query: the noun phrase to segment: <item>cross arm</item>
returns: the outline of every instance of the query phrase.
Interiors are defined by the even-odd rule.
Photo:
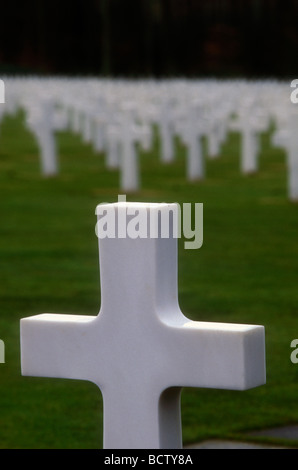
[[[21,365],[22,375],[45,377],[51,377],[89,380],[87,362],[85,343],[88,342],[88,336],[92,330],[92,322],[96,317],[89,316],[71,315],[43,314],[25,318],[21,320]]]
[[[172,325],[170,333],[172,338],[172,344],[169,340],[169,377],[174,376],[170,370],[174,368],[176,383],[167,386],[182,386],[239,390],[244,390],[265,384],[266,379],[265,354],[265,335],[263,326],[254,325],[228,324],[212,322],[194,322],[186,319],[182,326],[176,327]]]

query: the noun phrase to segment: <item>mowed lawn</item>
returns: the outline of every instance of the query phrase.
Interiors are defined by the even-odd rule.
[[[127,194],[127,200],[190,203],[204,203],[204,243],[200,250],[184,250],[184,239],[179,240],[179,296],[181,309],[186,316],[194,320],[262,324],[266,330],[267,385],[244,392],[201,389],[183,389],[181,402],[184,444],[211,438],[248,439],[247,433],[266,427],[298,423],[298,366],[290,361],[290,342],[298,336],[298,205],[287,200],[285,154],[282,150],[270,147],[270,133],[262,134],[259,161],[259,173],[245,178],[240,173],[240,136],[235,133],[228,135],[218,160],[206,159],[206,180],[189,184],[186,180],[186,149],[177,138],[175,162],[167,165],[161,163],[157,133],[151,152],[140,152],[140,161],[142,188],[137,194]],[[66,132],[57,134],[60,173],[58,177],[46,179],[41,176],[37,145],[33,136],[24,128],[24,116],[20,113],[16,116],[6,117],[0,128],[0,337],[5,343],[5,364],[0,364],[0,448],[100,448],[102,444],[102,419],[103,407],[101,393],[94,384],[81,381],[21,377],[20,365],[19,318],[46,312],[97,315],[100,307],[100,293],[95,208],[100,202],[116,202],[119,194],[119,172],[105,169],[105,156],[94,152],[90,145],[83,144],[80,137]],[[267,437],[266,442],[279,442]]]

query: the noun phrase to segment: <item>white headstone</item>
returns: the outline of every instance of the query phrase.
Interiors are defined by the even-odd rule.
[[[95,121],[94,126],[95,124],[94,139],[93,143],[95,151],[99,152],[103,152],[105,149],[107,139],[106,136],[106,121],[104,117],[102,116],[96,116],[94,120]]]
[[[258,168],[258,162],[257,158],[258,154],[258,149],[257,136],[252,130],[248,124],[242,129],[242,135],[241,170],[243,174],[248,174],[257,172]]]
[[[166,102],[162,104],[158,123],[159,125],[160,140],[161,152],[161,161],[165,163],[171,163],[174,159],[175,153],[175,149],[173,135],[173,129],[172,112],[170,104]]]
[[[27,123],[29,127],[34,133],[37,139],[40,151],[41,169],[43,175],[47,177],[50,176],[55,176],[58,172],[58,159],[55,132],[66,128],[68,123],[67,120],[67,116],[62,110],[56,110],[54,101],[50,100],[41,101],[34,106],[30,106],[28,109]]]
[[[137,191],[140,187],[140,178],[139,157],[136,146],[137,142],[146,147],[147,141],[148,128],[135,122],[134,115],[134,108],[130,109],[130,103],[123,103],[122,108],[122,113],[120,117],[120,137],[119,146],[120,150],[119,155],[120,179],[120,188],[125,192],[130,192]]]
[[[162,220],[166,220],[172,210],[174,221],[178,205],[119,202],[115,204],[100,205],[97,209],[99,223],[109,225],[110,236],[99,240],[101,280],[101,307],[98,317],[51,314],[44,314],[21,319],[21,359],[23,375],[87,380],[93,382],[102,390],[104,408],[104,448],[180,448],[182,444],[180,410],[180,399],[181,387],[196,387],[243,390],[265,384],[265,357],[264,328],[260,326],[199,322],[189,320],[182,314],[178,303],[177,280],[177,241],[176,237],[162,238],[160,232],[155,231],[159,213]],[[153,233],[151,237],[134,238],[141,215],[148,222],[146,235]]]
[[[298,112],[296,110],[291,113],[291,119],[289,119],[289,141],[287,157],[287,163],[288,187],[288,191],[289,199],[296,202],[298,201],[298,134],[297,130],[298,116]]]
[[[180,136],[187,147],[186,164],[186,173],[188,181],[202,180],[205,176],[205,165],[201,139],[206,131],[204,124],[204,119],[202,113],[202,108],[195,103],[192,103],[187,110],[187,115],[180,125]]]
[[[208,145],[208,154],[209,158],[213,159],[219,156],[220,150],[220,143],[219,134],[217,126],[213,125],[215,126],[210,126],[210,128],[207,135],[208,141],[207,139]]]
[[[114,125],[110,124],[112,125],[107,126],[106,133],[106,167],[109,169],[114,169],[119,168],[120,158],[120,139],[121,135],[119,127],[115,123]]]
[[[241,135],[241,156],[240,165],[242,174],[252,174],[258,171],[259,136],[259,133],[265,130],[268,126],[268,122],[266,118],[258,114],[252,105],[251,109],[248,105],[246,108],[240,110],[237,120],[232,120],[230,127],[231,129],[240,131]]]
[[[72,113],[70,123],[70,128],[72,132],[76,134],[80,134],[82,131],[82,126],[83,116],[81,111],[79,107],[74,106],[73,110],[72,108]]]
[[[0,104],[4,104],[5,102],[5,86],[4,81],[0,79]]]
[[[292,104],[290,108],[287,109],[287,117],[284,124],[272,135],[272,145],[280,147],[285,148],[286,154],[287,180],[288,196],[291,201],[296,202],[298,201],[298,134],[297,129],[298,117],[298,113]]]

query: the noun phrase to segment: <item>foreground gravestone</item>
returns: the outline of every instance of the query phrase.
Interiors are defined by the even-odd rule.
[[[265,357],[264,328],[260,326],[201,322],[191,321],[183,315],[179,308],[177,288],[177,239],[172,231],[178,208],[176,204],[118,203],[97,206],[98,222],[111,228],[110,236],[101,235],[99,242],[101,281],[101,309],[97,317],[51,314],[44,314],[21,319],[21,358],[23,375],[87,380],[93,382],[102,390],[104,408],[104,448],[182,448],[180,409],[181,387],[196,387],[243,390],[265,384]],[[137,228],[141,211],[148,223],[146,234],[142,233],[143,238],[136,238]],[[163,229],[157,220],[167,220],[172,222]]]

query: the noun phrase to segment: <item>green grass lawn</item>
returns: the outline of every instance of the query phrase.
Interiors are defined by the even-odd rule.
[[[266,329],[267,385],[243,392],[197,389],[184,389],[182,395],[182,415],[184,444],[210,438],[247,439],[246,432],[268,427],[298,422],[298,366],[290,362],[290,342],[298,336],[298,206],[287,200],[285,156],[284,151],[270,147],[269,134],[263,134],[259,173],[249,177],[241,176],[239,158],[240,138],[238,134],[229,134],[218,160],[206,160],[206,181],[193,183],[186,182],[185,150],[180,141],[176,141],[176,158],[174,163],[166,165],[160,162],[158,138],[151,152],[140,152],[142,188],[137,194],[126,195],[128,200],[160,202],[202,202],[204,206],[204,244],[200,250],[184,250],[183,239],[179,240],[179,295],[181,308],[185,315],[194,320],[263,324]],[[95,234],[95,207],[99,202],[117,202],[119,191],[119,172],[105,170],[104,154],[97,154],[77,136],[65,132],[57,135],[59,149],[60,173],[58,177],[47,179],[41,178],[37,144],[32,136],[24,127],[22,113],[17,116],[5,118],[0,131],[0,337],[5,343],[6,363],[0,365],[0,448],[98,448],[102,446],[102,396],[94,384],[78,381],[22,377],[20,371],[19,318],[45,312],[96,315],[100,307],[100,297],[97,240]],[[279,442],[267,437],[266,442]]]

